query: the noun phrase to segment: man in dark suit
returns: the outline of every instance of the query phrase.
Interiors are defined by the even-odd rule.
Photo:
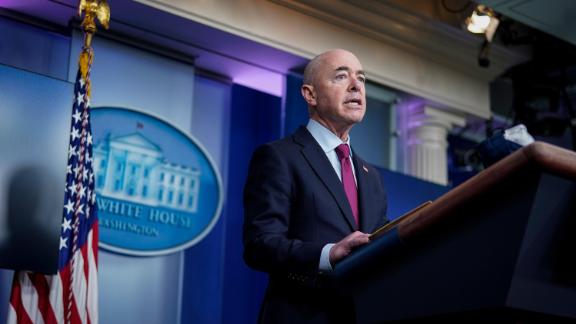
[[[386,222],[386,197],[378,172],[350,149],[350,128],[363,119],[366,107],[365,86],[365,74],[358,59],[348,51],[338,49],[323,53],[313,59],[306,67],[301,92],[308,105],[310,119],[307,127],[301,127],[291,136],[259,147],[253,155],[244,194],[244,260],[251,268],[269,273],[269,283],[260,314],[260,323],[348,323],[353,321],[354,311],[350,298],[324,289],[318,284],[321,273],[333,270],[334,266],[354,249],[369,242],[369,234]]]

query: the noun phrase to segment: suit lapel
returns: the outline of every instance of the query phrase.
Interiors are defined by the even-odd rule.
[[[331,194],[337,203],[345,218],[351,230],[355,230],[356,227],[352,212],[345,193],[343,186],[326,155],[319,145],[308,131],[304,127],[300,127],[294,135],[294,140],[303,146],[302,153],[315,172]]]
[[[360,230],[365,233],[372,228],[372,220],[369,215],[373,215],[369,201],[369,197],[370,193],[368,189],[368,184],[369,170],[366,166],[364,161],[359,158],[353,151],[353,161],[354,165],[357,184],[358,191],[359,211],[360,216],[359,218],[360,226]]]

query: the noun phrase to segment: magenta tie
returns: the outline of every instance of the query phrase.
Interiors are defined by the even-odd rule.
[[[358,209],[358,203],[357,190],[351,164],[350,157],[350,150],[348,144],[341,144],[336,148],[336,152],[339,158],[341,165],[341,173],[343,186],[351,208],[353,213],[354,219],[357,225],[359,224]]]

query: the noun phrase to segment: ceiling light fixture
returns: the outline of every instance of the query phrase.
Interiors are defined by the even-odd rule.
[[[482,5],[477,5],[465,22],[466,28],[469,32],[476,34],[481,34],[484,36],[484,40],[480,48],[478,55],[478,64],[482,67],[489,67],[490,63],[489,54],[492,40],[497,29],[500,21],[496,14],[492,9]]]
[[[483,5],[478,5],[474,10],[470,16],[466,20],[466,29],[472,33],[479,34],[484,34],[488,42],[491,42],[499,23],[499,20],[493,10]]]

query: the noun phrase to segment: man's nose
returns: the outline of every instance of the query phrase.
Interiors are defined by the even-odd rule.
[[[359,79],[353,78],[352,78],[349,86],[349,90],[352,91],[358,91],[361,89],[362,83]]]

